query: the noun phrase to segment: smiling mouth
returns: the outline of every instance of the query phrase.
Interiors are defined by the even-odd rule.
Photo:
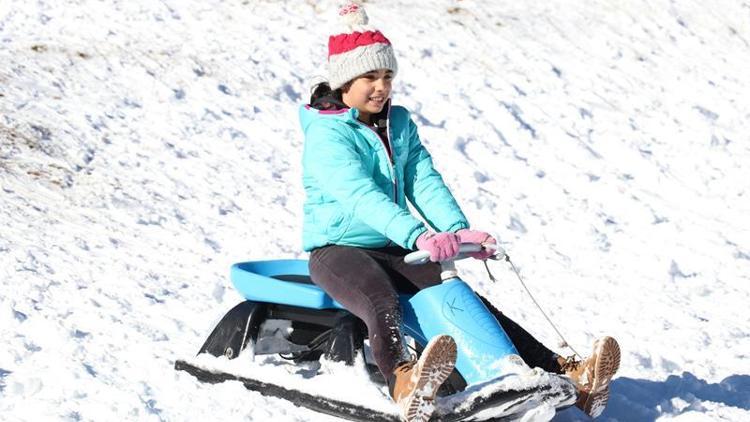
[[[385,97],[370,97],[369,100],[373,102],[383,102],[385,101]]]

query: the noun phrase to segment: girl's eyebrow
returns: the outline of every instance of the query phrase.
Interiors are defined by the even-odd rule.
[[[365,73],[362,75],[377,75],[378,73],[378,71],[377,70],[373,70]],[[392,75],[394,71],[388,70],[384,73],[387,75]]]

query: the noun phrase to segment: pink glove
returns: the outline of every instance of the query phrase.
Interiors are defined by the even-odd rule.
[[[466,229],[463,229],[456,231],[461,243],[471,243],[480,244],[484,243],[497,244],[497,241],[492,236],[485,232]],[[467,254],[475,259],[486,260],[496,252],[494,250],[484,249],[481,251]]]
[[[430,254],[430,261],[435,262],[439,262],[453,258],[458,255],[460,242],[458,235],[454,233],[448,232],[435,233],[428,231],[419,236],[415,243],[419,250],[428,251]]]

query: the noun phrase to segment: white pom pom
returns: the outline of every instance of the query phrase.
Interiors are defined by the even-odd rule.
[[[342,24],[352,27],[357,27],[367,25],[369,20],[364,8],[354,3],[348,3],[339,10],[339,14],[341,18]]]

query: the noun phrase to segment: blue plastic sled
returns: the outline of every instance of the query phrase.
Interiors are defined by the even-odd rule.
[[[404,317],[403,326],[404,334],[412,337],[423,347],[433,335],[450,334],[456,341],[458,348],[456,369],[467,385],[484,382],[502,375],[499,364],[508,354],[518,354],[516,349],[496,319],[468,285],[457,277],[453,277],[439,285],[425,289],[413,295],[399,295]],[[304,260],[275,260],[238,263],[232,266],[231,279],[235,287],[248,301],[296,307],[314,310],[345,310],[342,306],[309,280],[308,262]]]

